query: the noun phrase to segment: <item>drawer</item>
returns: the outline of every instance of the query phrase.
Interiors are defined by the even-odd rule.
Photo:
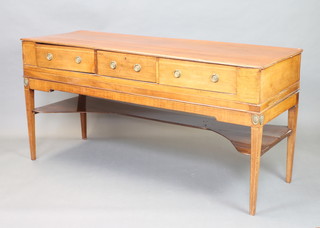
[[[90,49],[82,48],[78,48],[63,46],[48,45],[36,44],[36,51],[37,65],[40,67],[68,70],[75,71],[91,73],[95,73],[95,55],[94,50]]]
[[[156,82],[156,59],[155,57],[135,55],[136,54],[129,54],[112,52],[102,51],[98,51],[98,74],[103,75],[115,77],[125,78],[144,81]]]
[[[194,62],[185,61],[181,60],[163,59],[159,59],[159,83],[162,84],[190,88],[219,92],[225,93],[236,94],[237,78],[237,71],[236,67]]]

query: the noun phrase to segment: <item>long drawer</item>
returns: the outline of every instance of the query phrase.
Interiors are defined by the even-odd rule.
[[[190,88],[212,91],[219,92],[234,94],[237,92],[237,71],[236,67],[219,65],[178,60],[168,59],[164,59],[160,58],[159,61],[159,83],[162,84]]]
[[[67,70],[83,72],[90,73],[95,73],[95,55],[94,50],[90,49],[70,47],[64,46],[48,45],[36,44],[36,53],[37,65],[42,67]]]

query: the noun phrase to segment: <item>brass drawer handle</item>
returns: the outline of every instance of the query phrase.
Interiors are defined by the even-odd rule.
[[[75,62],[78,64],[80,64],[82,60],[81,57],[77,56],[75,59]]]
[[[53,54],[51,53],[47,53],[47,56],[46,57],[48,61],[51,61],[53,58]]]
[[[211,76],[211,80],[213,83],[217,83],[219,80],[219,75],[218,74],[214,74]]]
[[[116,61],[111,61],[110,64],[110,68],[112,69],[116,69],[117,65]]]
[[[182,73],[181,72],[180,70],[175,70],[173,73],[175,78],[180,78]]]
[[[139,64],[135,64],[133,68],[135,72],[140,72],[141,69],[141,65]]]

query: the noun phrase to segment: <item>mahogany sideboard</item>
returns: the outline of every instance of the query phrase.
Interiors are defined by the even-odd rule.
[[[59,112],[63,113],[72,112],[80,113],[82,137],[86,139],[86,114],[90,112],[113,113],[211,130],[229,139],[239,152],[250,155],[250,214],[255,215],[260,163],[261,156],[273,146],[287,137],[286,181],[291,183],[296,132],[300,78],[300,69],[301,49],[196,40],[149,37],[86,31],[78,31],[69,33],[33,38],[22,39],[25,96],[31,159],[36,160],[35,123],[35,113]],[[34,104],[34,90],[45,91],[62,91],[77,94],[78,97],[36,108]],[[288,124],[284,126],[270,125],[266,123],[288,110]]]

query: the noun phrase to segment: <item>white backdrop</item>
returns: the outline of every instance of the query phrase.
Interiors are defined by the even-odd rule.
[[[32,170],[31,174],[43,181],[42,189],[49,192],[57,186],[64,184],[72,188],[68,178],[54,184],[49,177],[53,175],[46,167],[59,167],[57,179],[62,178],[66,164],[76,158],[76,152],[71,157],[66,152],[60,160],[53,156],[76,142],[71,140],[80,138],[79,115],[37,115],[37,134],[40,157],[47,160],[43,163],[29,163],[28,156],[27,135],[22,76],[21,38],[54,34],[80,30],[88,30],[151,36],[208,40],[299,48],[305,49],[302,55],[300,109],[298,127],[296,164],[294,175],[295,187],[285,187],[277,192],[275,186],[281,186],[278,176],[266,171],[273,170],[284,175],[285,143],[276,150],[282,150],[282,155],[267,155],[262,168],[268,177],[276,182],[267,179],[265,185],[274,197],[270,202],[265,194],[263,203],[266,207],[271,202],[271,210],[266,209],[259,211],[263,204],[258,204],[257,217],[253,218],[246,215],[246,207],[241,204],[239,211],[221,198],[223,209],[216,209],[214,216],[208,203],[207,213],[201,213],[206,203],[198,205],[199,214],[184,213],[189,204],[172,212],[175,216],[170,217],[171,225],[162,220],[161,227],[196,227],[202,220],[201,227],[213,227],[218,223],[230,227],[247,227],[254,224],[258,227],[305,227],[313,227],[320,226],[320,221],[314,214],[320,214],[319,207],[320,200],[319,161],[320,132],[316,129],[320,127],[319,111],[320,59],[320,0],[226,0],[222,1],[212,0],[189,1],[185,0],[85,0],[13,0],[7,1],[1,0],[0,5],[0,20],[1,32],[0,53],[1,85],[0,103],[0,227],[10,227],[10,222],[17,222],[15,227],[21,227],[14,211],[23,208],[33,211],[32,205],[40,206],[43,222],[52,220],[51,227],[64,227],[54,225],[56,221],[42,210],[55,210],[56,204],[47,196],[31,202],[27,201],[30,195],[11,195],[17,190],[14,186],[25,190],[25,185],[15,185],[19,178],[30,180],[23,173]],[[134,154],[134,140],[125,147],[121,140],[140,127],[149,133],[139,133],[142,137],[154,135],[164,141],[173,137],[199,137],[211,141],[209,133],[172,127],[155,123],[127,118],[117,118],[101,115],[90,115],[89,120],[89,137],[106,138],[115,138],[115,148],[124,148],[127,152],[124,157]],[[134,173],[143,178],[147,173],[152,181],[162,181],[170,186],[171,179],[177,178],[188,179],[183,175],[178,175],[172,167],[178,167],[176,171],[184,173],[183,165],[179,163],[183,154],[175,157],[177,163],[171,163],[171,159],[163,161],[163,165],[173,171],[172,175],[153,172],[158,163],[152,156],[143,163],[135,161],[112,158],[108,165],[114,168],[103,174],[107,177],[109,171],[117,170],[114,165],[120,163],[131,168],[120,171],[130,174]],[[105,227],[131,227],[122,217],[128,218],[134,212],[123,203],[122,207],[115,203],[118,214],[107,213],[111,220],[103,220]],[[197,156],[192,158],[205,174],[206,170],[224,160],[227,166],[220,166],[221,173],[229,172],[227,167],[234,166],[235,173],[239,172],[238,160],[231,157],[241,155],[225,155],[216,153],[218,163],[206,166],[202,163],[197,163]],[[103,140],[83,147],[75,147],[84,160],[79,163],[81,168],[84,164],[96,163],[101,168],[99,161],[86,157],[85,150],[113,146],[112,141],[102,145]],[[36,92],[36,104],[40,105],[71,96],[60,92],[48,93]],[[148,145],[148,155],[153,149],[158,152],[156,156],[167,156],[161,153],[167,150],[178,150],[184,146],[172,144],[165,146],[155,140],[142,145]],[[216,145],[218,149],[232,150],[228,142],[212,136],[212,142],[202,142],[202,151],[212,150]],[[163,217],[150,205],[144,202],[140,209],[151,213],[146,227],[154,226]],[[89,227],[79,221],[79,216],[87,214],[74,212],[69,218],[62,219],[73,228],[71,220],[78,221],[74,227]],[[179,191],[169,199],[163,199],[159,192],[159,202],[180,202]],[[21,222],[32,227],[32,223],[38,218],[35,211],[32,222],[22,213]],[[291,198],[288,207],[276,206],[286,195]],[[184,150],[188,150],[197,141],[186,141]],[[49,176],[41,178],[34,169],[43,170]],[[222,175],[222,179],[217,179],[220,174],[214,180],[221,184],[231,175]],[[286,115],[283,115],[274,122],[286,124]],[[246,177],[240,177],[239,184],[244,182],[243,189],[247,189]],[[34,186],[34,190],[26,191],[32,195],[40,194]],[[97,222],[95,227],[99,227],[98,220],[87,219],[88,224],[93,221]],[[229,210],[238,217],[233,219],[229,217]],[[61,187],[61,191],[57,196],[63,196],[66,190]],[[106,213],[100,211],[97,216],[101,219]],[[188,223],[188,217],[196,219],[194,223]],[[22,173],[13,173],[17,166]],[[192,168],[185,172],[192,176]],[[191,186],[192,181],[186,180],[187,186]],[[208,187],[206,199],[212,190]],[[114,215],[119,224],[110,218]],[[89,191],[85,198],[95,193]],[[137,227],[144,227],[136,220]],[[204,174],[202,184],[206,186]],[[188,202],[188,196],[181,202]],[[72,141],[62,141],[66,137]],[[1,222],[8,214],[6,222]],[[243,186],[236,184],[235,189]],[[80,202],[75,196],[74,202]],[[247,204],[247,197],[242,200]],[[111,153],[107,156],[118,156]],[[97,199],[96,207],[101,199]],[[48,227],[42,223],[40,227]],[[102,127],[103,122],[109,123]],[[307,226],[302,225],[308,220]],[[115,187],[115,193],[120,188]],[[52,199],[57,195],[52,193]],[[158,132],[165,132],[159,136]],[[132,181],[132,185],[139,182]],[[58,201],[67,208],[64,203]],[[210,161],[214,163],[213,157]]]

